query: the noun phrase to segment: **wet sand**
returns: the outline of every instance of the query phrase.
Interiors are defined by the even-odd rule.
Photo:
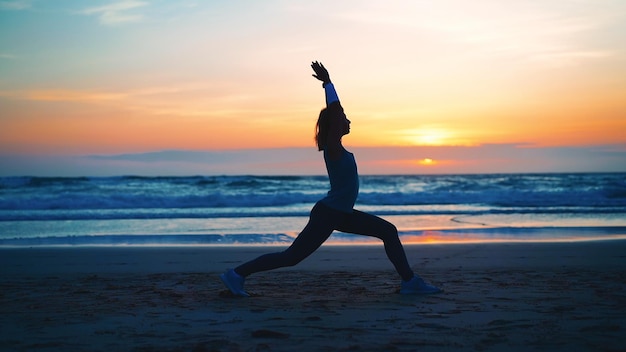
[[[626,240],[572,243],[515,243],[416,245],[407,246],[407,255],[415,271],[446,291],[441,294],[426,296],[405,296],[397,294],[399,281],[381,246],[325,246],[297,266],[251,276],[245,286],[255,297],[233,298],[218,278],[219,273],[244,261],[280,248],[212,247],[137,247],[0,249],[0,351],[398,351],[529,351],[623,351],[626,345]]]

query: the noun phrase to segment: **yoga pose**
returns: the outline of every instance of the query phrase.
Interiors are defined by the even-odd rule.
[[[313,62],[314,77],[321,81],[325,92],[327,107],[321,111],[317,122],[315,139],[318,148],[323,154],[330,183],[330,190],[326,196],[315,204],[311,211],[308,223],[289,248],[281,252],[266,254],[243,264],[220,275],[221,280],[235,296],[250,296],[244,289],[244,281],[247,276],[258,272],[296,265],[315,251],[327,240],[334,230],[355,234],[377,237],[383,241],[386,253],[402,280],[400,294],[427,294],[440,292],[440,289],[427,283],[413,272],[409,265],[395,226],[382,218],[353,209],[359,191],[359,180],[354,155],[346,150],[342,144],[342,137],[350,132],[350,122],[346,117],[328,72],[321,63]]]

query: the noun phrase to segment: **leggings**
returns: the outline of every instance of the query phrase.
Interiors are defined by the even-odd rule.
[[[321,246],[329,237],[334,230],[355,234],[377,237],[383,241],[387,256],[403,280],[410,280],[414,274],[408,263],[403,247],[399,239],[396,227],[388,221],[373,215],[356,210],[351,213],[347,213],[332,209],[318,201],[311,211],[308,223],[290,246],[284,251],[262,255],[235,268],[235,272],[244,277],[248,276],[254,273],[290,266],[294,266],[306,258]]]

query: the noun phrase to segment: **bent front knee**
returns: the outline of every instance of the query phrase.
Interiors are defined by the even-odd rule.
[[[396,226],[390,223],[389,223],[381,234],[380,237],[384,242],[398,240],[398,231]]]
[[[389,236],[393,236],[397,237],[398,235],[398,231],[396,226],[390,223],[389,223],[387,227],[386,226],[385,234]]]

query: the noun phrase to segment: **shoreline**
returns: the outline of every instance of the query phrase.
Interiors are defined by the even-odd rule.
[[[147,234],[69,235],[33,236],[0,238],[0,248],[63,247],[71,248],[88,247],[169,247],[199,246],[213,247],[236,246],[289,246],[299,232],[281,233],[207,234]],[[626,226],[553,226],[519,227],[488,226],[473,228],[399,230],[400,239],[405,245],[442,244],[507,243],[554,242],[585,242],[615,240],[626,240]],[[328,246],[347,246],[354,245],[361,246],[378,245],[381,241],[372,237],[357,236],[336,231],[324,244]]]
[[[414,270],[428,280],[444,289],[444,293],[430,296],[405,296],[396,294],[400,280],[386,257],[382,246],[324,246],[297,266],[254,275],[247,279],[246,288],[256,296],[248,298],[233,298],[219,281],[218,274],[228,268],[279,247],[132,247],[0,249],[0,350],[80,351],[133,350],[260,351],[327,350],[401,351],[480,350],[620,350],[626,342],[626,296],[623,292],[626,282],[626,240],[585,242],[448,244],[406,245],[407,258]]]
[[[32,249],[58,249],[121,248],[285,248],[289,246],[292,241],[278,243],[274,242],[266,243],[197,243],[191,242],[187,243],[183,242],[179,243],[139,243],[135,244],[131,243],[92,243],[76,244],[72,243],[66,244],[31,244],[27,245],[13,244],[0,244],[0,251],[5,250]],[[586,243],[599,242],[622,241],[626,241],[626,235],[617,234],[615,235],[580,237],[525,239],[497,238],[499,239],[461,239],[457,240],[428,238],[421,241],[403,241],[412,235],[400,236],[404,246],[459,245],[518,244],[563,243]],[[374,247],[383,244],[377,239],[373,238],[367,241],[333,240],[329,239],[321,246],[326,247]]]

